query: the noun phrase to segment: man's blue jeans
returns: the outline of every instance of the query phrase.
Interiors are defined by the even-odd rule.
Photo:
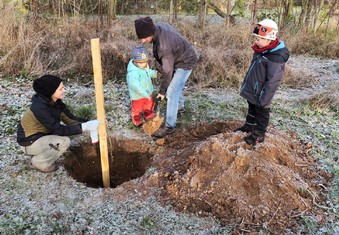
[[[175,128],[174,127],[176,126],[177,116],[179,105],[182,106],[184,105],[184,98],[182,92],[185,86],[185,84],[189,77],[192,71],[193,70],[186,70],[179,68],[175,70],[172,80],[167,90],[166,97],[167,95],[167,105],[166,116],[166,120],[165,124],[169,127]]]

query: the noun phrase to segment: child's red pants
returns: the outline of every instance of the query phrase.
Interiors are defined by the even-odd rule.
[[[138,125],[142,124],[142,114],[144,114],[144,118],[146,121],[154,117],[154,111],[155,103],[151,95],[149,98],[144,98],[137,100],[132,100],[132,109],[131,111],[132,121],[134,125]]]

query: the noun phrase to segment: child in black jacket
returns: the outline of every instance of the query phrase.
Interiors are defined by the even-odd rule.
[[[263,142],[265,138],[265,134],[269,121],[270,106],[273,97],[278,88],[279,85],[282,78],[286,63],[289,57],[289,52],[284,43],[277,37],[278,27],[274,20],[266,19],[259,22],[255,27],[253,33],[255,37],[255,42],[252,46],[254,53],[253,58],[240,90],[240,95],[246,99],[248,103],[248,112],[246,118],[246,122],[243,126],[236,129],[235,131],[251,132],[250,135],[244,138],[247,144],[254,145],[259,142]]]

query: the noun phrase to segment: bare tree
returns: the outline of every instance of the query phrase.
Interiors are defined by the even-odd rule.
[[[334,14],[336,9],[337,9],[337,5],[339,4],[339,0],[331,0],[333,1],[329,1],[329,9],[324,18],[323,21],[321,21],[318,27],[318,29],[320,28],[325,20],[327,20],[326,29],[325,31],[327,35],[330,20],[331,18]],[[337,26],[336,30],[338,31],[339,29],[339,20]]]
[[[173,0],[170,0],[169,15],[169,22],[172,23],[173,21]]]
[[[231,4],[231,0],[228,0],[227,3],[226,9],[227,9],[226,11],[225,24],[227,27],[230,26],[231,20],[231,11],[232,13]]]
[[[252,7],[252,20],[253,22],[257,21],[257,0],[253,0]]]
[[[306,30],[308,30],[311,23],[311,16],[314,6],[314,1],[316,0],[311,0],[313,1],[308,1],[306,4],[306,11],[305,22],[305,26]]]
[[[214,3],[210,1],[208,3],[208,8],[212,9],[214,12],[223,18],[226,18],[226,13],[222,10],[221,10],[219,6],[218,6]]]
[[[307,33],[310,29],[314,32],[316,32],[318,27],[317,26],[321,12],[322,12],[325,1],[323,0],[314,0],[310,1],[304,0],[302,2],[302,9],[299,17],[299,21],[298,24],[299,28],[303,28]],[[332,8],[331,6],[331,2],[329,0],[330,9]],[[334,0],[335,6],[337,1],[338,0]],[[320,26],[322,23],[321,21]]]
[[[204,27],[206,18],[207,2],[206,0],[200,0],[199,3],[199,12],[198,16],[199,20],[199,25],[202,29]]]
[[[284,26],[289,16],[292,8],[293,8],[293,0],[285,0],[281,2],[282,4],[282,9],[284,10],[282,10],[279,24],[279,28],[285,27]]]
[[[71,8],[73,11],[73,16],[75,17],[79,17],[80,13],[81,13],[82,5],[83,0],[73,0],[73,2],[70,1],[69,4]]]
[[[235,3],[232,7],[231,0],[228,0],[226,3],[226,12],[223,11],[220,6],[215,3],[212,1],[208,1],[208,8],[212,9],[217,14],[223,18],[225,19],[225,23],[227,26],[234,23],[234,17],[232,16],[232,12],[234,9],[236,5]]]
[[[109,0],[108,3],[108,8],[107,19],[109,27],[111,27],[112,23],[112,22],[116,17],[116,0]]]
[[[169,22],[173,23],[173,15],[174,17],[175,22],[178,18],[179,6],[180,3],[179,0],[170,0],[169,17]]]
[[[179,3],[180,5],[179,0],[174,0],[174,20],[176,21],[178,19],[179,5]]]
[[[103,4],[103,0],[99,0],[99,4],[98,2],[99,6],[98,7],[99,11],[98,9],[100,20],[100,24],[103,25],[103,16],[104,14],[103,7],[104,9]]]
[[[312,24],[312,29],[313,29],[315,33],[316,31],[317,23],[321,12],[324,4],[324,0],[315,0],[314,3],[314,12]]]

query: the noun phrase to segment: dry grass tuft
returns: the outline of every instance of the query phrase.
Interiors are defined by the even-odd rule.
[[[337,83],[329,89],[327,90],[323,90],[319,93],[311,97],[308,101],[311,105],[311,107],[324,109],[325,108],[330,108],[332,107],[338,111],[339,103],[339,83]]]
[[[134,29],[133,20],[116,20],[111,28],[102,28],[95,22],[49,22],[42,20],[22,20],[19,27],[10,27],[1,30],[3,35],[9,35],[8,30],[16,31],[16,35],[21,35],[8,40],[14,42],[6,48],[13,48],[9,51],[2,47],[2,53],[6,55],[1,60],[0,66],[4,68],[2,76],[22,76],[24,71],[28,71],[28,75],[35,75],[39,76],[45,73],[52,73],[79,81],[92,77],[92,66],[90,42],[91,38],[100,38],[103,75],[104,79],[114,80],[120,82],[125,81],[126,69],[127,64],[131,57],[132,48],[138,44]],[[194,72],[190,82],[205,87],[238,87],[249,64],[252,52],[249,47],[248,27],[244,26],[242,34],[234,34],[235,28],[226,28],[222,25],[209,25],[203,30],[199,29],[193,22],[184,20],[176,23],[175,27],[191,42],[195,45],[201,56],[201,60]],[[150,66],[155,67],[153,58]],[[146,45],[151,54],[151,46]]]
[[[200,55],[200,60],[196,68],[193,72],[192,81],[202,87],[239,87],[247,70],[251,60],[253,52],[250,47],[251,43],[251,37],[248,37],[248,26],[234,26],[227,28],[223,25],[207,25],[202,31],[198,28],[186,26],[190,23],[183,23],[184,26],[177,24],[179,31],[183,31],[189,41],[194,42],[197,49]],[[182,27],[187,30],[182,30]],[[191,30],[187,32],[189,28]]]
[[[0,77],[37,76],[47,73],[51,73],[68,78],[68,80],[85,81],[93,77],[90,39],[100,37],[103,76],[104,80],[112,80],[124,83],[127,64],[132,55],[132,50],[138,43],[134,28],[134,21],[136,17],[126,17],[114,21],[111,29],[101,25],[97,20],[82,20],[68,21],[48,18],[34,19],[21,16],[13,9],[1,9],[0,28],[0,55]],[[174,23],[175,28],[195,46],[201,57],[200,61],[194,71],[188,83],[204,87],[231,87],[238,88],[242,82],[251,60],[253,51],[250,47],[254,40],[251,35],[252,25],[248,24],[242,24],[226,27],[222,24],[208,24],[201,30],[193,20],[184,19]],[[337,39],[327,43],[325,39],[310,36],[306,34],[302,35],[286,33],[283,39],[292,53],[305,53],[325,55],[338,57],[339,48]],[[284,84],[293,87],[304,87],[310,84],[312,77],[304,73],[287,69]],[[151,68],[159,69],[151,56]],[[151,55],[152,45],[145,45]],[[165,18],[158,18],[154,22],[165,21]]]
[[[339,40],[337,32],[333,31],[324,32],[320,32],[316,35],[311,32],[307,33],[300,31],[295,33],[292,31],[285,35],[288,46],[291,53],[296,54],[301,54],[318,56],[326,58],[330,58],[335,59],[339,58]]]
[[[304,70],[292,68],[290,66],[286,66],[284,77],[282,81],[282,85],[286,87],[297,89],[301,89],[303,88],[310,87],[317,83],[318,79],[313,75],[304,71]]]
[[[0,35],[10,35],[0,39],[0,54],[2,57],[0,61],[0,65],[3,77],[12,77],[26,75],[34,75],[39,76],[46,73],[50,73],[75,79],[79,81],[85,77],[91,77],[93,72],[92,68],[91,49],[90,42],[92,38],[100,38],[102,54],[103,77],[108,79],[121,78],[125,76],[127,63],[129,59],[129,54],[133,47],[136,43],[134,29],[132,24],[127,26],[125,22],[118,21],[109,29],[102,28],[95,22],[85,22],[65,23],[46,21],[42,19],[38,20],[31,20],[22,18],[17,22],[9,17],[1,19],[1,25],[7,25],[1,28]]]

